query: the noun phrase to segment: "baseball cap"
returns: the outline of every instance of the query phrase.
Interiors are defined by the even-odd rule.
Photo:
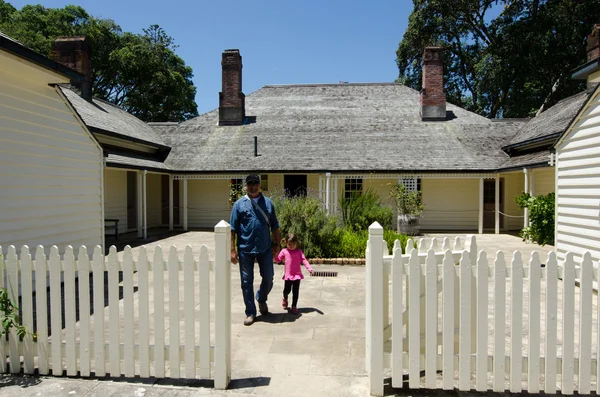
[[[245,183],[247,184],[252,183],[260,183],[260,177],[256,174],[251,174],[247,176],[246,179]]]

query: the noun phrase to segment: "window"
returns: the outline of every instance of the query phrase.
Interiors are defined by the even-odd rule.
[[[242,179],[231,179],[230,181],[229,198],[230,205],[233,206],[236,201],[245,194],[244,187],[244,180]]]
[[[263,191],[267,191],[269,190],[268,175],[269,174],[262,174],[260,175],[261,183],[261,190]]]
[[[345,181],[345,188],[344,197],[345,199],[349,199],[354,195],[360,195],[362,192],[362,187],[363,183],[362,178],[346,178]]]
[[[404,185],[407,191],[421,191],[421,179],[419,178],[400,178],[399,182]]]

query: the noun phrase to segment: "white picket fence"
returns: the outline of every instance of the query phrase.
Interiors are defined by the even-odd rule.
[[[182,260],[175,246],[170,247],[166,262],[161,246],[157,247],[152,258],[148,256],[145,247],[141,247],[135,261],[130,247],[126,247],[121,261],[118,257],[115,247],[111,247],[108,255],[104,257],[101,247],[97,246],[91,259],[85,247],[80,247],[77,258],[69,245],[62,259],[54,245],[47,258],[42,247],[38,246],[33,258],[27,246],[22,247],[19,257],[14,246],[10,246],[6,257],[0,260],[0,282],[14,302],[21,296],[22,323],[30,331],[34,329],[34,303],[32,296],[35,289],[36,339],[30,333],[20,341],[14,328],[7,339],[0,342],[0,371],[17,373],[33,374],[36,367],[41,374],[76,376],[127,376],[214,379],[215,388],[227,389],[231,375],[231,297],[230,226],[222,220],[215,228],[215,261],[210,262],[207,247],[202,245],[199,257],[195,259],[190,246],[185,247]],[[215,282],[214,334],[211,339],[210,266],[214,264]],[[108,291],[108,304],[105,308],[105,287]],[[64,289],[64,304],[61,298],[61,283]],[[93,289],[93,304],[89,299]],[[77,297],[79,312],[75,312]],[[105,273],[109,282],[105,286]]]
[[[499,251],[492,262],[485,251],[477,253],[474,237],[469,238],[463,249],[451,249],[448,242],[443,243],[443,250],[422,253],[412,248],[411,241],[404,256],[397,241],[393,255],[388,256],[382,229],[377,223],[369,228],[366,265],[367,283],[366,362],[371,395],[383,395],[384,373],[391,373],[392,387],[402,387],[407,373],[409,389],[450,389],[504,392],[555,393],[572,394],[576,390],[581,394],[589,394],[592,388],[600,393],[600,367],[597,360],[600,337],[598,293],[593,290],[593,281],[598,281],[598,263],[593,263],[589,254],[585,254],[581,263],[575,262],[573,254],[567,254],[565,262],[560,264],[552,252],[543,265],[536,251],[525,264],[518,251],[508,263]]]

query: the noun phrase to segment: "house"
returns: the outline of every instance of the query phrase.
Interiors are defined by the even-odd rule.
[[[71,84],[81,86],[86,76],[27,48],[20,43],[0,33],[0,124],[0,246],[5,254],[9,245],[21,246],[28,245],[33,253],[37,245],[57,245],[62,251],[66,245],[86,245],[91,249],[96,245],[103,245],[103,155],[101,147],[78,115],[73,110],[58,84]],[[65,41],[63,45],[72,46],[73,42]]]
[[[91,64],[88,46],[62,46],[57,43],[53,52],[54,61],[78,69],[82,90],[64,80],[53,86],[103,150],[104,157],[102,218],[119,222],[118,232],[136,231],[139,237],[146,238],[148,228],[159,226],[211,229],[219,220],[230,218],[230,189],[241,184],[247,172],[261,173],[264,192],[268,194],[284,189],[295,194],[313,194],[320,197],[329,213],[337,212],[340,198],[372,188],[383,198],[387,197],[391,185],[402,181],[408,188],[421,190],[425,207],[421,228],[429,230],[473,230],[496,232],[519,229],[528,224],[527,213],[519,209],[513,199],[523,191],[538,194],[554,191],[554,165],[553,146],[590,96],[582,93],[563,100],[531,120],[514,119],[490,120],[446,102],[443,86],[443,63],[441,47],[428,47],[423,52],[423,90],[419,92],[397,83],[355,83],[264,86],[246,97],[242,91],[242,58],[238,50],[226,50],[222,55],[222,91],[219,95],[219,108],[182,123],[144,123],[116,106],[91,96]]]
[[[588,62],[575,70],[572,77],[578,79],[586,79],[588,88],[585,101],[568,128],[555,145],[556,153],[556,218],[555,243],[558,257],[563,259],[567,251],[573,252],[578,257],[589,251],[594,261],[600,260],[600,25],[596,25],[588,38]]]
[[[425,206],[421,228],[432,230],[504,230],[521,228],[522,219],[504,221],[499,212],[522,215],[513,200],[523,189],[523,162],[515,161],[502,149],[527,122],[523,120],[490,120],[448,103],[443,92],[441,48],[433,47],[425,49],[424,90],[420,93],[401,84],[385,83],[266,86],[246,97],[241,91],[242,59],[237,49],[223,52],[223,88],[218,109],[182,123],[164,125],[154,122],[152,126],[172,149],[166,163],[187,194],[182,193],[195,212],[182,210],[184,226],[206,228],[229,216],[230,206],[227,200],[230,184],[251,170],[262,175],[265,190],[311,191],[320,196],[329,210],[335,212],[340,198],[371,187],[383,197],[387,197],[390,183],[401,181],[413,189],[421,189]],[[547,163],[550,158],[547,154],[527,161]]]

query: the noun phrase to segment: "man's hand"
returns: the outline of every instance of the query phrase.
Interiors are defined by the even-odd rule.
[[[238,262],[238,257],[237,253],[235,249],[232,249],[231,252],[231,261],[233,264],[237,264]]]
[[[279,255],[281,248],[279,244],[275,244],[273,245],[272,246],[272,255],[274,259]]]

